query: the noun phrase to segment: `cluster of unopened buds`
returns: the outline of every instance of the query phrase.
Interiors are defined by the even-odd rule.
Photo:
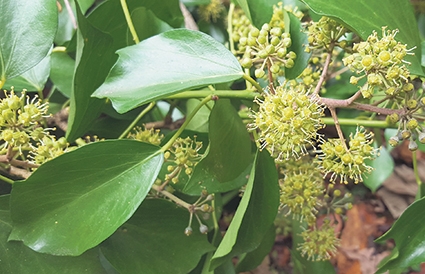
[[[254,66],[256,67],[255,74],[256,78],[261,78],[265,76],[266,72],[266,68],[270,70],[274,78],[283,73],[283,68],[292,68],[295,63],[296,53],[288,49],[292,46],[292,41],[289,33],[285,31],[284,20],[284,14],[282,6],[275,6],[273,16],[270,22],[262,25],[261,30],[251,25],[245,27],[237,34],[238,40],[238,53],[242,54],[241,63],[243,67],[248,69]]]
[[[215,198],[212,194],[208,194],[206,191],[202,191],[201,195],[195,203],[188,209],[190,213],[189,223],[188,227],[186,227],[184,232],[187,236],[191,235],[193,231],[192,226],[193,217],[194,215],[199,224],[199,231],[203,234],[209,233],[208,232],[208,227],[204,224],[202,222],[199,216],[198,217],[198,212],[203,213],[204,215],[204,219],[208,219],[210,212],[211,214],[214,210],[214,209],[211,205],[207,204]]]
[[[344,48],[348,45],[346,40],[339,39],[349,31],[342,25],[334,20],[328,17],[323,16],[319,21],[315,22],[310,22],[308,26],[308,40],[309,44],[306,48],[306,52],[310,52],[314,49],[326,49],[332,44],[339,47]]]

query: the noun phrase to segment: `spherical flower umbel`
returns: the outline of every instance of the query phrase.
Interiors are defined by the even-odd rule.
[[[257,140],[260,149],[267,149],[278,163],[291,158],[297,159],[303,155],[307,154],[308,148],[314,145],[314,141],[318,136],[317,131],[325,126],[321,118],[324,114],[324,107],[319,103],[318,98],[302,85],[290,86],[284,83],[277,87],[274,94],[269,93],[265,94],[263,100],[258,98],[254,101],[259,104],[259,110],[253,114],[254,122],[248,125],[249,129],[254,130],[259,129],[259,137]]]
[[[320,172],[308,156],[306,156],[297,161],[288,161],[283,164],[280,170],[284,177],[279,180],[280,188],[280,208],[287,214],[292,214],[293,217],[301,220],[305,220],[311,226],[316,220],[316,214],[318,213],[318,209],[322,206],[321,199],[325,191],[324,181]]]
[[[324,224],[319,228],[313,228],[302,232],[301,235],[304,241],[299,245],[298,250],[300,250],[302,255],[303,256],[307,255],[308,259],[315,261],[329,260],[333,256],[337,253],[337,248],[340,243],[339,239],[336,237],[333,226],[330,224],[329,220],[325,220]]]
[[[320,168],[325,175],[331,174],[330,180],[335,181],[338,177],[342,183],[348,183],[348,179],[354,180],[355,183],[362,182],[362,174],[369,173],[374,169],[371,166],[367,165],[366,160],[372,160],[376,158],[379,150],[374,148],[371,144],[373,141],[373,134],[365,132],[364,128],[361,127],[356,130],[355,134],[350,134],[349,145],[347,149],[340,139],[329,139],[321,144],[319,153],[317,157],[320,164]]]
[[[383,26],[382,31],[382,38],[380,39],[375,31],[370,35],[366,41],[354,44],[353,49],[353,54],[343,59],[344,65],[348,66],[352,71],[356,71],[358,74],[363,73],[365,74],[359,77],[354,77],[349,81],[354,85],[362,78],[367,76],[367,83],[363,86],[361,91],[364,98],[372,98],[375,89],[383,90],[387,95],[395,97],[400,92],[406,92],[412,90],[412,84],[408,82],[410,73],[404,64],[411,64],[403,59],[408,55],[412,55],[412,49],[407,49],[406,45],[396,41],[395,38],[398,30],[388,31]]]

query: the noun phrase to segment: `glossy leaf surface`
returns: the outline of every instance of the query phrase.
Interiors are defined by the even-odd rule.
[[[95,246],[107,238],[121,225],[130,218],[147,194],[156,178],[164,157],[159,152],[157,147],[136,141],[130,140],[115,140],[98,142],[86,145],[76,150],[64,154],[44,164],[33,173],[26,181],[16,182],[13,186],[11,197],[11,212],[14,226],[9,240],[20,240],[35,251],[57,255],[79,255],[88,249]]]
[[[122,10],[121,1],[115,0],[110,1],[105,1],[100,5],[90,14],[88,18],[93,25],[100,30],[111,35],[114,40],[114,48],[115,50],[126,47],[128,44],[127,34],[128,30],[128,26]],[[182,13],[181,13],[178,0],[164,0],[160,1],[144,0],[128,0],[127,3],[130,14],[132,14],[135,9],[142,7],[152,12],[160,20],[175,28],[182,27],[184,22]]]
[[[57,29],[57,10],[56,1],[52,0],[36,0],[32,1],[18,0],[11,1],[7,0],[0,0],[0,38],[0,88],[5,83],[6,79],[12,78],[22,74],[39,63],[48,53],[52,46],[54,37]]]
[[[343,22],[358,34],[362,39],[366,39],[375,30],[381,37],[381,28],[387,26],[389,30],[399,29],[396,39],[403,43],[408,45],[408,49],[415,47],[417,48],[414,50],[415,56],[409,56],[405,59],[413,64],[408,67],[412,73],[420,75],[425,75],[420,64],[421,53],[420,40],[414,13],[410,2],[406,0],[386,0],[376,1],[360,0],[356,1],[344,0],[301,0],[306,4],[317,14],[331,17]]]
[[[193,234],[189,237],[183,233],[188,223],[189,214],[187,210],[183,209],[168,201],[157,199],[153,200],[147,199],[143,203],[133,216],[109,238],[101,245],[101,251],[118,272],[123,274],[130,273],[144,273],[148,274],[165,273],[185,274],[195,267],[204,253],[214,250],[214,247],[207,241],[207,236],[200,233],[197,225],[193,227]]]
[[[302,30],[301,22],[296,16],[289,12],[285,13],[290,17],[290,33],[292,41],[292,44],[289,50],[295,52],[297,56],[294,62],[294,67],[285,69],[285,77],[288,79],[293,79],[300,75],[307,66],[311,55],[310,53],[305,52],[305,47],[308,43],[307,34],[304,32]]]
[[[28,91],[34,91],[41,92],[43,89],[48,79],[50,71],[50,54],[42,60],[42,61],[32,68],[28,70],[19,76],[6,81],[4,88],[9,89],[13,86],[16,91],[22,91],[24,88]]]
[[[210,268],[213,269],[237,255],[255,250],[260,244],[265,234],[269,229],[275,219],[279,204],[279,189],[277,173],[275,166],[274,161],[266,151],[264,151],[257,154],[253,168],[250,175],[249,180],[242,198],[232,221],[222,241],[218,247],[212,259]]]
[[[380,266],[378,273],[383,273],[389,269],[405,269],[410,266],[415,266],[425,261],[425,226],[424,228],[425,216],[423,213],[423,209],[425,206],[425,198],[416,201],[408,207],[390,229],[382,236],[375,241],[382,242],[390,239],[394,239],[396,245],[394,249],[393,256],[384,264]]]
[[[77,5],[77,15],[79,27],[77,35],[77,63],[73,83],[73,88],[71,96],[70,108],[66,136],[68,141],[73,141],[85,133],[89,128],[93,122],[100,114],[105,102],[96,98],[90,96],[104,81],[110,69],[116,60],[116,56],[113,49],[113,39],[109,35],[104,33],[93,27],[81,13]]]
[[[250,137],[246,130],[246,128],[234,107],[231,105],[230,100],[225,99],[221,99],[216,102],[209,119],[209,141],[210,145],[208,153],[195,168],[193,174],[183,190],[186,194],[198,195],[204,189],[211,193],[227,191],[246,183],[246,177],[250,171],[246,169],[252,161]]]
[[[105,82],[92,95],[99,98],[107,97],[111,100],[115,109],[120,113],[126,112],[138,106],[176,93],[185,89],[211,84],[231,81],[242,77],[243,73],[238,61],[225,47],[206,34],[185,29],[179,29],[166,32],[143,41],[136,45],[127,47],[117,51],[119,57],[117,62],[111,70]]]
[[[98,249],[92,249],[77,257],[55,256],[36,252],[30,249],[20,242],[7,242],[7,239],[12,229],[12,221],[10,217],[9,200],[9,195],[0,196],[0,256],[1,260],[0,267],[0,273],[32,273],[36,274],[49,273],[62,273],[66,274],[83,273],[87,273],[100,274],[105,272],[99,261],[99,253]]]

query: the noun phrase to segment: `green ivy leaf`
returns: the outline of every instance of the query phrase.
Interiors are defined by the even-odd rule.
[[[173,29],[172,27],[163,21],[157,18],[154,13],[150,10],[144,7],[138,7],[132,11],[131,16],[136,32],[140,41],[144,40],[150,37]],[[131,35],[130,31],[127,31],[127,44],[130,45],[135,44]]]
[[[273,5],[276,5],[281,0],[235,0],[240,6],[246,15],[253,25],[259,29],[261,29],[262,25],[266,23],[269,23],[272,17],[273,11]]]
[[[106,1],[101,4],[90,14],[88,18],[93,25],[100,30],[111,35],[114,40],[114,49],[116,50],[127,46],[127,35],[128,27],[122,8],[120,1],[115,0],[113,1]],[[144,0],[127,0],[127,6],[131,15],[136,8],[143,7],[154,13],[155,16],[172,27],[177,28],[182,27],[184,21],[182,13],[181,13],[178,0],[164,0],[160,1]]]
[[[257,153],[251,173],[241,201],[239,205],[232,221],[223,239],[212,258],[210,269],[214,269],[228,260],[239,254],[246,253],[254,250],[259,247],[264,236],[267,232],[272,224],[276,216],[279,203],[279,189],[277,173],[274,162],[267,151]]]
[[[408,267],[418,265],[423,262],[425,262],[425,226],[424,228],[425,216],[423,213],[423,209],[425,206],[425,198],[416,201],[408,207],[390,229],[382,236],[375,241],[379,242],[383,242],[389,239],[394,239],[396,245],[394,249],[397,250],[391,254],[394,255],[381,266],[376,273],[383,273],[387,270],[398,269],[405,269]]]
[[[417,47],[414,51],[415,55],[406,57],[405,59],[413,64],[407,68],[414,74],[417,75],[425,76],[420,63],[421,53],[420,40],[417,25],[411,4],[408,0],[387,0],[375,1],[361,0],[355,1],[343,0],[301,0],[317,14],[327,16],[343,22],[351,29],[355,31],[362,39],[366,39],[374,30],[381,35],[381,27],[387,26],[389,30],[399,29],[396,39],[405,44],[410,48]]]
[[[21,91],[25,89],[29,91],[36,91],[41,93],[49,76],[50,70],[50,55],[47,55],[42,61],[32,68],[19,76],[6,81],[4,88],[9,89],[13,86],[15,91]]]
[[[289,12],[286,12],[290,19],[290,33],[292,41],[292,44],[289,50],[295,52],[297,56],[294,62],[294,67],[289,69],[285,68],[285,77],[288,79],[293,79],[299,76],[307,66],[310,59],[311,53],[305,52],[305,45],[308,45],[308,37],[306,33],[302,31],[301,21],[293,14]]]
[[[113,49],[113,39],[109,35],[102,32],[93,27],[81,13],[80,9],[77,6],[77,15],[79,27],[77,34],[77,65],[73,81],[73,89],[71,95],[70,107],[67,132],[66,137],[68,141],[73,141],[82,135],[88,130],[95,119],[100,115],[102,108],[105,104],[105,100],[100,100],[91,96],[95,89],[99,87],[105,79],[109,70],[117,59]]]
[[[1,12],[0,21],[0,35],[1,39],[0,44],[0,86],[1,88],[7,79],[12,78],[22,74],[36,65],[47,55],[52,45],[57,28],[57,10],[56,1],[52,0],[36,0],[32,1],[18,0],[11,1],[5,0],[0,0],[0,7]]]
[[[64,0],[59,0],[57,1],[61,8],[58,13],[58,30],[55,37],[54,41],[56,45],[64,45],[66,42],[71,40],[76,30],[73,21],[71,17]],[[95,0],[78,0],[78,4],[80,5],[81,10],[83,14],[92,6]],[[74,0],[68,0],[69,5],[73,14],[76,14],[76,8]]]
[[[92,249],[77,257],[59,256],[54,256],[33,251],[20,242],[7,242],[7,239],[12,229],[12,221],[10,217],[9,200],[9,195],[0,196],[0,256],[1,260],[0,269],[0,273],[34,273],[32,274],[57,273],[71,274],[78,273],[91,273],[95,274],[106,273],[101,265],[99,259],[99,249]]]
[[[62,94],[68,98],[70,98],[72,93],[72,84],[74,75],[75,65],[75,60],[70,57],[66,52],[52,52],[51,57],[50,63],[51,67],[51,71],[50,76],[51,80],[57,88]]]
[[[183,209],[168,201],[160,199],[146,200],[131,218],[109,238],[101,244],[101,250],[107,259],[119,273],[144,273],[149,274],[166,273],[185,274],[195,267],[203,255],[207,252],[214,250],[214,247],[208,242],[207,237],[194,228],[193,233],[189,238],[183,233],[188,224],[189,214],[187,210]]]
[[[266,233],[260,245],[254,250],[246,254],[241,258],[236,267],[236,273],[242,272],[246,272],[250,271],[254,269],[261,264],[264,259],[270,252],[275,242],[276,230],[275,226],[273,224]]]
[[[155,146],[132,140],[113,140],[98,142],[86,145],[76,150],[64,154],[40,166],[26,181],[16,182],[13,186],[11,197],[11,211],[14,227],[8,240],[19,240],[31,248],[39,252],[57,255],[79,255],[88,249],[97,245],[108,237],[121,225],[130,218],[147,194],[156,178],[163,161],[163,156]]]
[[[365,186],[369,188],[374,193],[382,184],[392,173],[394,168],[394,161],[390,154],[385,147],[381,147],[379,156],[374,160],[368,160],[364,163],[370,166],[374,169],[371,174],[363,174],[363,182]],[[376,142],[374,142],[375,149],[377,146]]]
[[[251,150],[251,140],[242,121],[237,112],[228,99],[220,99],[215,104],[214,108],[212,109],[209,121],[209,140],[210,145],[207,154],[195,168],[193,174],[185,186],[182,192],[193,195],[199,195],[204,188],[210,193],[229,191],[246,183],[246,177],[249,173],[248,167],[252,161]]]
[[[120,113],[126,112],[140,105],[169,96],[185,89],[211,84],[231,81],[241,78],[243,74],[241,67],[234,55],[222,45],[209,36],[200,32],[183,29],[177,29],[166,32],[143,41],[136,45],[117,50],[119,57],[117,62],[111,70],[105,82],[96,90],[92,96],[100,98],[106,97],[111,100],[115,109]]]

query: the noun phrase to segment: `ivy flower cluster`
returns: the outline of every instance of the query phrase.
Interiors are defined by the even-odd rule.
[[[405,64],[409,63],[403,59],[409,54],[412,55],[412,49],[407,49],[407,45],[401,43],[396,41],[395,37],[398,32],[397,30],[389,31],[384,27],[382,30],[382,38],[380,39],[375,31],[370,35],[366,41],[354,44],[353,49],[354,53],[343,59],[344,65],[348,66],[353,71],[359,74],[363,73],[363,75],[358,77],[352,76],[350,80],[352,84],[356,85],[360,79],[367,77],[367,83],[360,89],[364,98],[372,98],[375,90],[384,91],[386,95],[395,97],[400,93],[408,92],[413,90],[413,86],[409,81],[410,73]]]
[[[9,92],[4,90],[5,98],[0,99],[0,131],[1,129],[0,139],[3,141],[2,148],[13,147],[17,147],[20,149],[24,146],[30,145],[31,140],[37,142],[45,136],[48,135],[48,131],[41,128],[40,123],[43,118],[48,117],[47,113],[48,107],[48,103],[42,103],[37,96],[31,99],[26,95],[24,90],[20,96],[16,95],[13,89]]]
[[[159,146],[161,142],[164,137],[164,135],[160,133],[160,129],[148,129],[140,127],[135,127],[131,133],[127,136],[128,139],[132,139],[151,144]]]
[[[172,146],[164,155],[166,162],[168,163],[167,170],[169,172],[165,177],[165,181],[170,181],[177,184],[179,180],[179,176],[182,171],[187,175],[191,175],[193,171],[193,167],[201,160],[202,156],[199,151],[202,147],[202,142],[197,141],[193,140],[189,137],[185,138],[178,137]]]
[[[348,179],[354,180],[355,183],[362,182],[362,174],[369,173],[374,169],[366,163],[366,160],[372,160],[376,158],[378,154],[378,149],[376,149],[371,145],[373,141],[373,134],[370,132],[366,132],[364,128],[359,127],[354,134],[350,134],[349,142],[349,146],[347,149],[340,138],[336,139],[329,139],[325,141],[319,146],[321,150],[317,156],[319,160],[319,167],[325,175],[332,174],[330,179],[333,183],[338,177],[342,183],[348,184]]]
[[[257,139],[260,149],[266,148],[275,159],[277,163],[290,159],[297,159],[307,154],[309,148],[313,147],[314,143],[318,136],[317,131],[324,127],[321,117],[324,116],[324,108],[312,93],[302,85],[291,86],[284,83],[277,87],[274,94],[269,93],[264,95],[264,99],[256,98],[255,102],[259,104],[259,110],[253,113],[254,122],[248,125],[250,130],[254,130],[259,129],[259,138]]]
[[[240,62],[243,67],[248,69],[254,66],[256,67],[255,74],[256,78],[261,78],[265,76],[265,69],[269,68],[274,78],[283,73],[283,68],[293,68],[295,61],[296,53],[288,49],[292,46],[292,41],[289,33],[285,31],[284,20],[284,12],[282,6],[275,6],[271,21],[265,24],[259,29],[251,25],[243,29],[244,31],[238,33],[238,53],[243,55]]]
[[[309,23],[307,28],[308,32],[308,40],[309,44],[306,48],[306,51],[309,52],[315,49],[328,49],[329,45],[333,43],[341,48],[345,48],[347,44],[346,40],[340,40],[341,37],[346,34],[348,30],[342,25],[330,18],[324,16],[318,21]]]
[[[288,161],[282,164],[280,168],[280,173],[283,174],[283,178],[279,180],[281,209],[287,212],[285,214],[292,214],[293,217],[301,220],[305,220],[309,225],[313,225],[316,221],[316,217],[319,208],[323,206],[322,200],[325,190],[324,181],[322,175],[311,160],[310,157],[304,157],[296,161]]]
[[[310,229],[304,231],[300,234],[304,241],[299,245],[298,249],[304,257],[306,255],[309,260],[316,261],[328,260],[336,254],[340,241],[335,234],[334,228],[331,224],[329,219],[325,219],[324,223],[320,228],[314,227]]]

